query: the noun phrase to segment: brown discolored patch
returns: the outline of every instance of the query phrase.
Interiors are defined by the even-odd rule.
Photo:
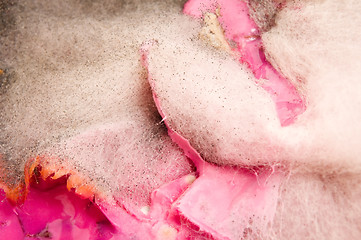
[[[218,8],[215,13],[205,13],[203,17],[204,25],[201,30],[199,36],[200,34],[200,39],[201,39],[206,42],[212,46],[216,48],[224,51],[228,53],[232,52],[231,48],[226,39],[224,33],[224,31],[218,19],[220,13]]]
[[[0,1],[0,36],[4,35],[4,34],[6,31],[14,26],[16,21],[16,16],[14,11],[14,7],[17,3],[17,1],[13,0],[4,0]]]
[[[262,32],[265,32],[272,28],[275,25],[275,21],[277,13],[279,9],[284,1],[280,0],[250,0],[249,3],[250,13],[251,17],[256,23]]]

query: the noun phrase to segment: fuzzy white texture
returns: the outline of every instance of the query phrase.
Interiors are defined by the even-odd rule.
[[[361,18],[358,13],[361,9],[361,3],[357,1],[340,1],[326,0],[318,1],[291,2],[276,16],[276,25],[269,31],[263,34],[262,37],[269,60],[297,86],[307,99],[307,111],[301,116],[296,124],[287,129],[285,135],[299,148],[294,158],[298,161],[317,164],[321,167],[325,165],[333,167],[335,171],[348,171],[359,172],[361,168],[361,126],[359,122],[361,118],[361,79],[360,75],[361,67],[361,34],[358,30],[361,25]]]
[[[87,176],[90,180],[102,194],[102,196],[114,198],[121,201],[122,205],[136,214],[140,214],[144,207],[150,206],[150,196],[153,190],[161,186],[185,175],[191,172],[192,168],[189,161],[175,143],[172,143],[163,124],[156,125],[151,121],[140,121],[136,119],[128,120],[116,121],[112,123],[91,126],[80,134],[59,143],[56,147],[47,150],[49,155],[53,155],[60,156],[68,161],[59,164],[70,164],[82,174]]]
[[[322,1],[288,1],[285,7],[276,15],[274,27],[262,35],[267,57],[277,69],[289,78],[307,98],[307,110],[298,120],[295,124],[283,129],[284,138],[290,141],[285,141],[290,148],[291,155],[289,160],[293,162],[294,167],[291,171],[289,178],[283,185],[278,208],[273,227],[274,231],[273,239],[359,239],[361,235],[361,230],[358,224],[361,218],[360,190],[361,150],[361,105],[361,35],[358,30],[361,25],[361,18],[359,13],[361,6],[359,1],[343,1],[326,0]]]
[[[9,170],[21,171],[26,158],[51,148],[68,157],[72,164],[110,192],[114,190],[139,206],[148,202],[147,194],[139,193],[138,185],[156,186],[170,179],[159,177],[158,164],[173,171],[185,165],[179,165],[180,151],[165,160],[160,156],[168,156],[168,150],[160,148],[164,144],[175,148],[170,142],[154,105],[145,72],[140,63],[139,46],[146,40],[156,39],[160,44],[151,50],[153,80],[159,82],[156,88],[164,108],[169,112],[169,124],[189,138],[205,159],[221,164],[240,164],[244,166],[278,161],[292,167],[289,177],[282,185],[276,215],[269,234],[261,238],[269,239],[359,239],[361,235],[360,178],[361,135],[360,84],[360,5],[359,1],[288,1],[289,5],[275,16],[276,25],[262,35],[268,59],[307,96],[308,108],[295,124],[286,128],[280,128],[273,102],[265,91],[255,84],[251,73],[230,57],[198,42],[199,24],[181,15],[181,3],[159,1],[52,1],[30,0],[19,3],[10,9],[14,17],[5,31],[1,30],[0,53],[0,68],[5,69],[7,85],[2,83],[0,109],[0,151],[5,154]],[[121,161],[113,162],[113,156],[120,157]],[[110,138],[110,149],[104,147]],[[76,140],[78,136],[85,136],[83,140]],[[141,145],[143,151],[134,151]],[[189,172],[186,166],[182,171]],[[115,128],[120,135],[114,133]]]
[[[199,25],[181,14],[181,5],[176,3],[123,2],[118,6],[112,1],[102,3],[70,1],[34,1],[18,2],[11,10],[16,16],[16,21],[1,38],[1,67],[10,78],[1,95],[1,113],[0,120],[2,124],[0,134],[1,144],[0,151],[11,176],[6,179],[9,183],[21,179],[25,161],[34,156],[45,153],[63,158],[62,164],[67,164],[89,177],[98,188],[111,195],[122,195],[123,200],[128,200],[138,204],[149,204],[150,194],[152,190],[191,171],[191,165],[182,152],[169,138],[154,104],[145,71],[140,62],[139,48],[144,41],[154,38],[160,39],[171,36],[176,37],[180,31],[191,31]]]
[[[266,91],[256,84],[256,79],[246,67],[241,65],[234,59],[228,55],[209,49],[194,39],[187,39],[186,36],[182,36],[172,43],[161,43],[150,50],[149,61],[149,71],[154,88],[170,127],[189,140],[191,144],[202,156],[206,160],[217,164],[240,165],[258,165],[267,164],[280,158],[279,143],[275,132],[281,128],[272,99]]]
[[[150,71],[154,87],[170,126],[190,140],[191,144],[199,151],[206,160],[219,164],[254,165],[268,163],[286,166],[290,169],[288,178],[281,187],[279,205],[269,238],[276,239],[329,239],[358,239],[361,233],[358,223],[361,218],[361,206],[358,200],[360,196],[361,144],[361,112],[360,108],[361,98],[360,66],[361,62],[361,36],[357,29],[361,26],[358,12],[361,8],[358,2],[330,1],[289,1],[285,8],[276,16],[274,26],[262,35],[268,59],[294,83],[307,100],[307,111],[299,117],[295,124],[282,128],[274,121],[276,115],[268,95],[255,84],[252,77],[245,68],[221,54],[208,51],[205,47],[193,40],[188,44],[160,45],[154,49],[150,56]]]

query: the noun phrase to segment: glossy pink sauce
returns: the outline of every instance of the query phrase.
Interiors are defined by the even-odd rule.
[[[0,190],[0,239],[5,239],[10,238],[15,240],[20,239],[24,239],[24,233],[21,224],[17,215],[13,208],[13,207],[6,198],[5,194],[3,190]]]
[[[141,219],[121,206],[116,200],[104,199],[95,196],[94,199],[84,199],[74,193],[67,190],[64,176],[61,181],[54,182],[51,178],[46,181],[38,180],[30,185],[28,194],[24,204],[14,205],[7,200],[3,191],[0,192],[0,239],[5,239],[11,237],[11,239],[94,239],[100,240],[113,239],[156,239],[189,239],[189,237],[206,237],[206,233],[194,232],[195,226],[190,222],[182,217],[174,206],[176,202],[196,177],[191,174],[171,182],[155,190],[151,195],[151,207],[149,213]]]
[[[13,206],[6,198],[3,191],[1,191],[0,216],[2,223],[0,227],[0,239],[5,239],[11,237],[11,239],[106,239],[110,239],[116,231],[110,222],[94,203],[88,199],[83,199],[72,192],[67,191],[64,179],[55,183],[50,179],[47,183],[40,179],[35,183],[31,185],[26,200],[23,204]]]

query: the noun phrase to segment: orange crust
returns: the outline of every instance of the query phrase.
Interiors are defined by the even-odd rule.
[[[5,180],[7,175],[5,169],[2,165],[4,165],[2,160],[2,156],[0,154],[0,173],[2,177],[0,183],[0,187],[5,191],[7,199],[16,204],[20,204],[24,202],[29,191],[31,184],[35,181],[40,178],[45,181],[50,179],[55,180],[63,177],[67,178],[66,186],[69,191],[74,190],[74,192],[82,198],[93,199],[95,195],[100,196],[100,192],[96,188],[96,187],[90,184],[90,180],[85,176],[74,169],[68,166],[58,164],[59,161],[60,160],[54,157],[38,156],[32,159],[30,159],[25,163],[24,172],[24,181],[18,183],[15,187],[11,187],[5,183]]]

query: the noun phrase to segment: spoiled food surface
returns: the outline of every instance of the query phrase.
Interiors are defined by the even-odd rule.
[[[30,0],[21,2],[6,1],[1,5],[0,50],[0,122],[1,182],[14,187],[22,178],[26,160],[41,154],[56,158],[56,164],[81,175],[69,177],[77,193],[90,186],[105,194],[105,199],[90,191],[90,200],[72,200],[64,186],[43,192],[30,186],[25,205],[12,208],[7,200],[1,201],[1,235],[22,238],[24,233],[31,237],[63,236],[91,236],[150,239],[261,239],[360,239],[359,220],[361,216],[360,197],[360,120],[359,47],[359,2],[351,1],[347,4],[337,0],[314,1],[250,1],[249,5],[241,1],[188,1],[183,12],[199,18],[213,11],[217,19],[208,24],[219,24],[215,30],[223,32],[222,44],[228,43],[227,52],[216,50],[198,38],[205,22],[182,15],[182,3],[177,1],[52,1]],[[265,76],[283,75],[307,101],[306,113],[287,111],[303,101],[289,101],[301,99],[285,88],[273,88],[286,85],[271,85]],[[243,19],[247,23],[253,22],[238,8],[229,8],[232,2],[246,10],[250,6],[252,16],[260,29],[247,35],[241,35],[257,26],[227,20]],[[159,43],[150,49],[147,70],[142,66],[140,48],[145,40]],[[105,225],[84,220],[93,210],[96,203],[94,219],[101,218]],[[282,116],[286,118],[298,116],[295,122],[282,122]],[[50,221],[35,221],[30,218],[42,215]],[[169,139],[165,123],[173,140],[182,139],[177,142],[181,149]],[[45,210],[32,213],[33,205]],[[154,104],[152,94],[157,95],[158,103]],[[77,213],[72,204],[84,210]],[[266,55],[260,55],[259,49],[263,49]],[[19,217],[26,219],[20,225]],[[266,68],[261,67],[267,61]]]

